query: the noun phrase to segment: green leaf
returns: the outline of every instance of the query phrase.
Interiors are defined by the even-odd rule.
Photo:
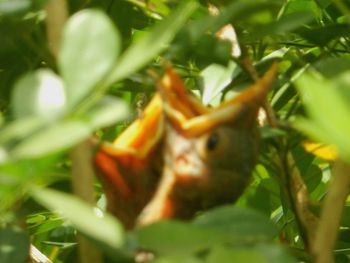
[[[39,129],[44,126],[45,122],[46,121],[42,118],[35,116],[30,116],[32,117],[21,118],[9,123],[1,129],[0,136],[0,143],[7,143],[11,140],[15,140],[22,139],[28,136]]]
[[[272,261],[269,261],[260,253],[252,249],[246,249],[234,250],[227,247],[219,246],[213,249],[208,256],[205,261],[207,263],[215,263],[219,262],[222,263],[232,263],[230,262],[241,263],[251,262],[258,263],[269,263]]]
[[[148,34],[147,34],[125,51],[118,61],[107,81],[108,84],[118,81],[135,72],[143,67],[153,59],[167,47],[177,33],[182,27],[190,16],[199,5],[194,1],[184,1],[168,18],[156,25],[152,31]]]
[[[29,0],[2,0],[4,1],[0,1],[0,15],[3,14],[11,14],[24,11],[29,8],[31,4]]]
[[[201,228],[181,222],[173,221],[162,221],[139,229],[135,232],[140,246],[147,249],[151,250],[163,255],[188,255],[205,249],[217,243],[219,239],[217,234],[210,230]]]
[[[331,82],[314,73],[315,74],[308,73],[303,75],[296,83],[297,88],[301,94],[305,106],[309,115],[310,120],[302,119],[297,119],[294,126],[312,137],[323,142],[336,145],[341,156],[345,160],[350,161],[350,140],[348,135],[350,134],[350,123],[347,121],[350,114],[349,97],[344,96],[343,91],[348,87],[341,85],[337,86],[335,81]]]
[[[121,224],[109,214],[101,214],[101,211],[97,212],[94,208],[78,198],[74,196],[50,189],[35,189],[32,193],[33,198],[42,205],[66,218],[72,223],[75,228],[85,235],[97,241],[102,243],[115,250],[120,249],[124,242],[124,233]]]
[[[46,128],[42,130],[37,132],[23,141],[18,144],[10,153],[13,157],[18,158],[35,158],[43,156],[47,154],[51,154],[68,148],[73,146],[86,138],[90,135],[91,131],[90,127],[87,124],[80,121],[68,120]]]
[[[222,206],[209,211],[195,219],[193,223],[197,226],[199,226],[205,229],[210,229],[215,230],[227,236],[229,240],[236,242],[260,240],[266,240],[273,239],[278,234],[277,230],[267,217],[253,210],[231,206]]]
[[[22,77],[16,82],[12,95],[12,101],[14,114],[17,118],[35,115],[51,120],[63,113],[66,103],[66,96],[62,81],[55,73],[47,69],[41,69],[33,73],[29,73]]]
[[[62,48],[58,60],[60,70],[66,85],[67,97],[70,104],[74,105],[87,95],[106,74],[115,62],[120,50],[120,39],[119,34],[112,22],[102,11],[94,10],[85,10],[76,14],[70,18],[64,30]]]
[[[231,82],[235,75],[237,75],[239,70],[237,72],[237,66],[234,62],[230,61],[227,67],[217,64],[212,64],[207,67],[200,73],[200,77],[202,78],[203,82],[203,93],[202,100],[204,104],[208,104],[215,97],[225,89]]]
[[[95,129],[111,125],[126,118],[129,114],[129,109],[126,103],[121,100],[111,96],[106,96],[100,100],[100,101],[87,111],[86,115],[89,119],[90,126]]]
[[[0,262],[22,263],[25,262],[28,257],[29,251],[29,245],[30,245],[28,236],[20,230],[16,228],[7,228],[3,229],[0,229]]]
[[[283,35],[287,34],[285,33],[296,29],[309,22],[313,19],[313,15],[308,12],[294,12],[296,13],[288,14],[280,18],[279,20],[261,27],[256,31],[254,37],[270,36],[278,34]]]
[[[314,65],[316,69],[324,75],[324,76],[329,78],[334,77],[349,70],[350,66],[350,58],[348,57],[328,57],[319,61]]]

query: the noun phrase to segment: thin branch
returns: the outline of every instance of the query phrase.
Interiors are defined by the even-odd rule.
[[[286,154],[280,154],[282,169],[282,187],[286,195],[290,205],[295,215],[297,223],[299,227],[301,236],[303,240],[305,247],[307,251],[311,252],[311,245],[316,235],[316,231],[318,223],[318,219],[316,215],[311,212],[310,207],[310,200],[308,191],[306,186],[302,178],[299,170],[295,163],[294,159],[291,153],[287,152]]]
[[[72,168],[72,182],[73,190],[74,194],[78,196],[87,202],[91,204],[95,204],[95,193],[93,185],[94,181],[94,170],[92,166],[93,160],[92,150],[91,145],[89,141],[84,141],[78,145],[73,148],[71,152]],[[95,248],[87,239],[80,235],[78,235],[77,238],[79,245],[79,251],[80,259],[81,263],[87,263],[92,262],[96,263],[103,262],[101,252]]]
[[[63,28],[65,23],[68,18],[68,11],[67,4],[66,0],[49,0],[45,8],[46,14],[46,27],[48,42],[50,50],[55,57],[57,57],[60,49],[61,37]]]
[[[332,175],[333,175],[327,196],[324,201],[319,224],[317,230],[315,240],[312,246],[312,252],[315,259],[315,263],[330,263],[334,262],[333,251],[338,234],[339,227],[346,199],[349,193],[350,185],[350,166],[342,161],[337,160],[334,165]]]

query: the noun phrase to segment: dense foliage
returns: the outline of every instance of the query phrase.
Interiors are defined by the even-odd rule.
[[[103,262],[98,253],[102,253],[104,262],[132,262],[140,247],[155,254],[143,254],[153,262],[297,262],[322,262],[323,253],[333,253],[336,262],[350,262],[350,201],[347,197],[349,188],[350,136],[350,92],[350,38],[350,0],[256,0],[210,1],[220,9],[219,15],[210,15],[206,1],[140,0],[70,0],[67,7],[59,0],[0,0],[0,262],[26,262],[31,244],[55,262],[78,262],[78,252],[97,257],[84,262]],[[162,72],[163,60],[170,61],[189,87],[207,104],[214,105],[253,82],[252,64],[261,76],[275,60],[279,65],[278,76],[268,98],[266,123],[259,128],[262,136],[259,158],[250,186],[236,204],[217,208],[200,215],[191,222],[165,221],[131,231],[125,231],[116,219],[105,212],[105,197],[98,180],[93,181],[97,202],[92,205],[76,197],[79,192],[71,186],[73,181],[82,178],[93,162],[80,154],[91,138],[111,141],[125,128],[155,91],[155,84],[147,70]],[[214,32],[231,22],[236,32],[241,54],[233,57],[231,42],[216,37]],[[51,36],[63,28],[55,22],[66,20],[63,11],[70,13],[59,40]],[[90,241],[85,247],[80,243],[81,235]],[[47,5],[57,3],[54,13]],[[75,166],[81,157],[86,161]],[[337,243],[332,243],[338,233]]]

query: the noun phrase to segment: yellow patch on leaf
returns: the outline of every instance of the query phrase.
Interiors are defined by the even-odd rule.
[[[338,159],[338,154],[337,149],[335,145],[332,145],[321,143],[307,141],[303,143],[303,146],[306,151],[322,159],[330,161],[334,161],[337,157]]]

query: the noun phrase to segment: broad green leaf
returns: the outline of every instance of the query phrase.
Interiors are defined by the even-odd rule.
[[[339,151],[340,156],[345,160],[350,160],[350,140],[348,135],[350,134],[350,123],[347,121],[350,114],[349,97],[343,96],[342,89],[349,89],[345,86],[337,86],[334,81],[332,82],[315,74],[308,73],[305,74],[296,82],[297,88],[301,94],[305,106],[309,115],[310,120],[299,119],[295,122],[295,126],[312,137],[323,142],[336,145]]]
[[[121,100],[111,96],[106,96],[100,100],[100,101],[87,111],[86,116],[88,117],[90,125],[93,129],[95,129],[111,125],[126,118],[129,114],[129,110],[127,104]]]
[[[115,82],[122,79],[140,69],[148,63],[164,50],[165,50],[176,34],[182,27],[190,16],[199,5],[194,1],[184,1],[169,17],[155,26],[151,32],[135,43],[125,51],[118,61],[107,81],[108,84]]]
[[[29,253],[29,247],[30,245],[28,236],[22,231],[16,228],[5,228],[0,230],[0,262],[7,263],[5,262],[12,263],[21,263],[25,262],[28,257]]]
[[[211,246],[219,242],[219,235],[209,229],[204,229],[181,222],[173,221],[164,221],[140,228],[135,232],[140,246],[147,249],[154,251],[161,255],[187,255],[198,252]]]
[[[328,57],[319,61],[314,65],[316,69],[320,72],[325,76],[329,78],[334,77],[349,70],[350,68],[350,58],[348,57]]]
[[[260,263],[268,263],[272,262],[270,261],[260,253],[259,252],[254,250],[255,249],[240,249],[234,250],[229,248],[229,247],[218,246],[211,250],[208,256],[205,261],[205,263],[218,263],[216,262],[225,263],[233,263],[231,262],[240,263],[245,263],[249,262]]]
[[[62,81],[55,73],[47,69],[41,69],[33,73],[29,73],[18,80],[14,88],[12,96],[12,102],[14,114],[17,118],[35,115],[44,117],[49,120],[51,120],[63,113],[66,103],[66,96]]]
[[[272,263],[295,263],[300,262],[293,258],[284,247],[276,245],[263,243],[259,243],[261,244],[257,244],[254,248],[254,251],[256,251],[262,254],[267,260],[267,262]]]
[[[222,206],[209,211],[195,219],[193,223],[198,226],[204,229],[210,229],[215,230],[227,236],[230,241],[237,242],[243,242],[247,240],[253,241],[264,240],[268,240],[274,238],[277,234],[277,230],[267,217],[253,210],[231,206]]]
[[[3,0],[1,1],[0,2],[0,15],[5,14],[10,14],[24,11],[30,7],[31,3],[29,0]]]
[[[322,13],[321,14],[321,9],[317,6],[316,2],[307,0],[289,0],[287,3],[285,8],[284,9],[284,14],[289,14],[301,12],[307,12],[311,14],[313,14],[314,17],[317,18],[321,17]]]
[[[97,212],[94,208],[78,198],[72,195],[49,189],[35,189],[32,193],[33,198],[42,205],[55,212],[56,212],[71,222],[75,228],[85,235],[108,246],[109,248],[120,249],[124,242],[124,233],[121,224],[109,214],[101,214],[101,211]]]
[[[227,86],[231,83],[234,76],[238,74],[239,70],[234,62],[230,61],[227,67],[217,64],[212,64],[207,67],[199,74],[202,79],[203,83],[203,93],[202,100],[205,105],[209,104],[211,100],[224,90]]]
[[[35,133],[24,140],[17,145],[10,153],[10,154],[16,158],[35,158],[43,156],[49,154],[55,153],[73,146],[79,142],[83,140],[89,136],[91,131],[90,127],[85,123],[78,121],[69,120],[45,128]]]
[[[66,86],[67,98],[70,104],[74,105],[91,92],[96,85],[107,73],[115,62],[120,50],[120,39],[119,34],[112,22],[102,11],[94,10],[83,10],[70,18],[66,25],[63,36],[62,48],[58,60],[59,67]]]
[[[39,129],[44,126],[45,122],[46,121],[42,118],[35,116],[30,116],[32,117],[21,118],[9,123],[5,126],[0,129],[0,143],[7,143],[11,140],[18,140],[28,136]]]

